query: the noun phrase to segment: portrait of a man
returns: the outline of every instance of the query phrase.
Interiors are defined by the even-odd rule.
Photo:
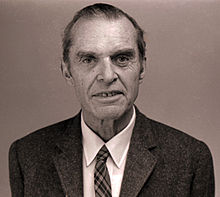
[[[109,4],[97,3],[85,7],[78,11],[67,25],[65,29],[62,44],[63,50],[61,64],[61,69],[64,79],[75,93],[79,101],[81,109],[76,116],[40,129],[29,134],[13,142],[10,148],[9,158],[10,183],[12,196],[17,197],[25,196],[29,197],[44,196],[58,197],[65,196],[78,197],[82,196],[89,197],[146,197],[214,197],[214,175],[212,155],[207,145],[203,142],[181,131],[147,117],[135,104],[139,91],[139,87],[142,83],[147,73],[146,65],[147,61],[146,47],[147,43],[144,39],[144,31],[134,18],[121,9]]]

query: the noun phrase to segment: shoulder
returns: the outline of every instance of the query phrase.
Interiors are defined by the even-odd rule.
[[[56,141],[60,138],[66,133],[68,129],[67,128],[71,126],[69,125],[75,124],[74,120],[78,119],[79,115],[76,116],[48,126],[35,131],[15,141],[11,144],[9,152],[9,156],[12,155],[18,155],[16,156],[22,159],[23,158],[28,158],[28,160],[30,160],[39,157],[46,157],[50,155],[51,151],[53,151]]]
[[[55,138],[56,138],[64,132],[66,128],[73,118],[71,118],[66,120],[50,125],[45,127],[37,130],[13,142],[13,144],[18,144],[19,146],[23,146],[27,145],[31,146],[32,144],[36,144],[49,143],[53,142]]]
[[[172,155],[176,155],[178,154],[183,156],[187,156],[191,158],[207,157],[207,158],[211,157],[211,154],[209,149],[207,145],[202,141],[184,132],[167,125],[157,121],[150,119],[140,112],[137,112],[137,121],[141,121],[143,126],[144,127],[148,127],[151,132],[152,132],[155,139],[161,150],[166,153]]]

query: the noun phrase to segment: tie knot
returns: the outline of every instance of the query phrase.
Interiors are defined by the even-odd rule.
[[[98,160],[103,160],[105,163],[110,153],[109,152],[105,145],[103,145],[101,149],[99,151],[97,155],[97,160],[100,161]]]

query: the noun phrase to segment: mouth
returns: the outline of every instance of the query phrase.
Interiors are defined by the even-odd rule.
[[[107,91],[99,92],[93,95],[93,97],[100,97],[104,98],[113,97],[118,95],[122,95],[123,93],[120,91],[116,91],[118,90],[114,91],[116,90],[112,91]]]

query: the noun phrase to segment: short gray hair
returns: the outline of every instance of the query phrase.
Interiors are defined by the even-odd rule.
[[[71,31],[75,23],[81,18],[101,17],[105,17],[107,19],[118,19],[122,17],[126,17],[133,25],[137,33],[137,43],[139,54],[140,61],[142,62],[145,57],[145,50],[146,44],[144,40],[144,32],[141,28],[137,23],[134,18],[133,18],[126,13],[124,12],[120,9],[108,4],[98,3],[86,7],[82,9],[75,14],[73,18],[66,27],[64,31],[63,44],[62,43],[63,51],[63,61],[69,65],[70,63],[69,55],[70,49],[73,43],[72,42],[72,38]]]

